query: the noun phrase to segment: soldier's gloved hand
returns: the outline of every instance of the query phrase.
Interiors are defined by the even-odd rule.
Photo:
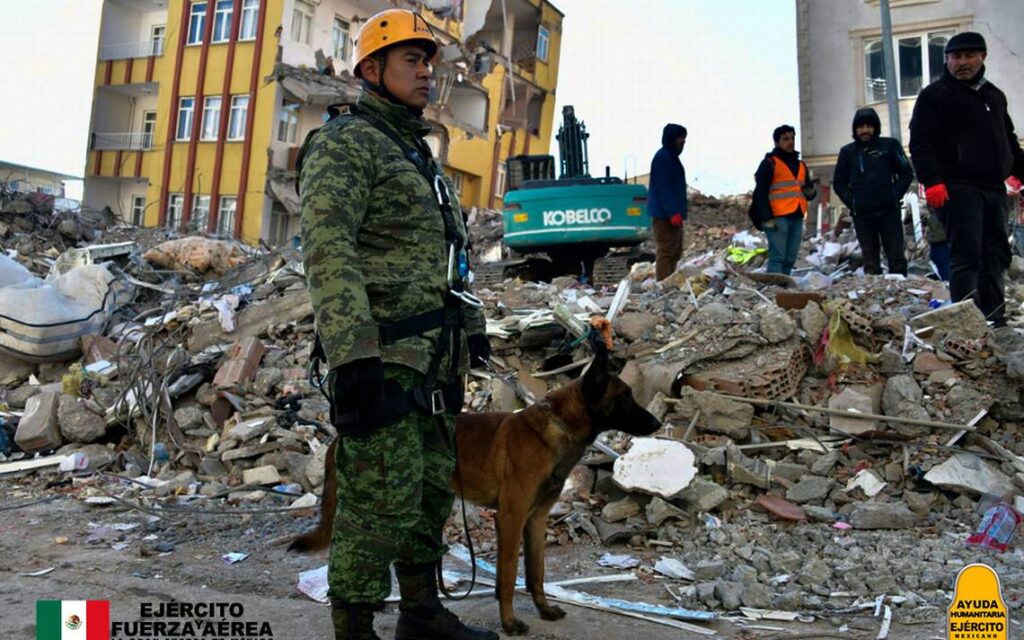
[[[472,367],[486,367],[492,352],[489,340],[485,334],[474,334],[467,337],[470,355],[470,362]]]
[[[945,205],[949,198],[948,190],[944,183],[939,183],[925,189],[926,201],[929,207],[933,209],[938,209]]]
[[[332,378],[333,405],[331,409],[332,423],[342,435],[355,436],[368,435],[383,426],[386,415],[385,384],[383,362],[378,358],[365,358],[350,362],[335,368],[331,372]]]

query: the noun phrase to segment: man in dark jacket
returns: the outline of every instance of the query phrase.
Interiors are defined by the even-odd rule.
[[[1005,94],[985,78],[986,42],[979,33],[963,32],[951,38],[945,48],[945,70],[943,76],[920,91],[910,125],[910,151],[917,177],[925,187],[928,206],[936,210],[946,230],[950,252],[950,293],[954,303],[970,297],[997,327],[1005,325],[1004,298],[1004,275],[1012,257],[1007,237],[1007,213],[1004,181],[1010,176],[1024,177],[1024,156],[1008,112]]]
[[[654,236],[656,244],[656,279],[660,281],[672,274],[683,252],[683,223],[687,217],[687,191],[685,171],[680,159],[686,140],[687,128],[677,124],[668,124],[663,129],[662,146],[653,157],[650,172],[647,211],[652,218]]]
[[[907,274],[907,263],[904,251],[904,239],[900,203],[913,178],[913,171],[900,143],[892,138],[880,137],[881,123],[876,111],[870,107],[856,111],[852,125],[854,142],[846,145],[840,150],[833,178],[833,190],[852,213],[856,232],[863,256],[865,274],[881,274],[880,247],[884,249],[890,273]]]
[[[809,170],[795,149],[795,129],[789,125],[781,125],[773,131],[774,149],[765,156],[755,173],[755,184],[750,215],[757,229],[765,231],[769,244],[769,256],[766,270],[770,273],[790,274],[798,257],[803,235],[803,220],[816,193]]]

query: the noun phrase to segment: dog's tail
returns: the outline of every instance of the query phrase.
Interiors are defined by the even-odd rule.
[[[288,550],[303,553],[308,553],[322,550],[328,547],[332,538],[334,517],[337,501],[337,482],[335,464],[335,451],[337,443],[336,439],[328,447],[325,458],[324,483],[321,502],[319,523],[316,528],[297,537],[289,544]]]

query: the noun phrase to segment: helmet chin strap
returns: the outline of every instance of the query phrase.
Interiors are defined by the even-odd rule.
[[[402,101],[387,88],[384,82],[384,74],[386,62],[386,54],[377,56],[380,80],[376,84],[363,77],[362,81],[364,88],[368,89],[388,101],[394,104],[405,107],[410,113],[416,117],[421,117],[423,114],[423,109],[413,107]]]

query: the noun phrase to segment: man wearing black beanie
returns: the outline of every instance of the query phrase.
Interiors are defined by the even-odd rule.
[[[981,33],[963,32],[951,38],[945,48],[945,70],[943,76],[921,91],[915,105],[910,126],[910,150],[913,165],[919,181],[924,185],[928,204],[936,212],[946,231],[950,253],[950,293],[953,302],[971,298],[996,327],[1005,325],[1004,274],[1012,259],[1008,240],[1005,181],[1009,176],[1024,177],[1024,155],[1008,113],[1006,95],[985,78],[986,43]]]

